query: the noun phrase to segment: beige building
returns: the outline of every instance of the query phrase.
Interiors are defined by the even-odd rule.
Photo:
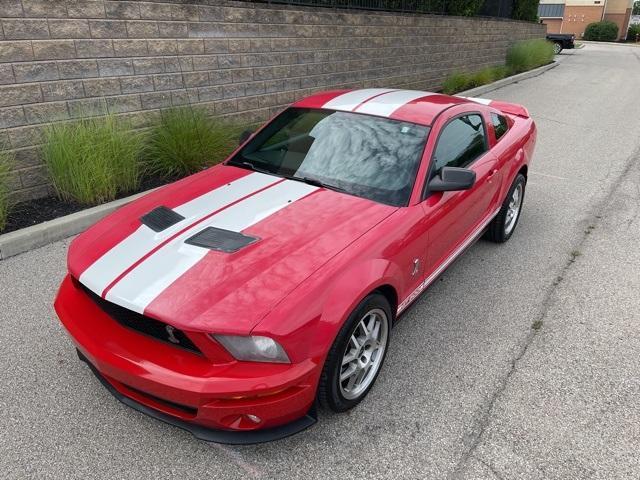
[[[605,20],[611,21],[617,24],[619,28],[619,39],[625,39],[631,16],[634,0],[540,0],[538,14],[542,22],[547,25],[548,33],[568,33],[575,34],[577,38],[582,38],[586,27],[590,23]]]

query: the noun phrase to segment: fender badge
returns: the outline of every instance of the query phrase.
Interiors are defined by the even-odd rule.
[[[166,333],[167,331],[168,339],[171,343],[178,344],[180,343],[180,341],[175,335],[175,329],[174,327],[170,325],[166,325],[165,328]]]

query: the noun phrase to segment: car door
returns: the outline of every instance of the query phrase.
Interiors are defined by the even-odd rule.
[[[477,174],[475,184],[468,190],[444,192],[428,192],[428,187],[424,194],[426,198],[422,203],[425,215],[430,226],[427,253],[426,276],[437,269],[452,256],[495,210],[500,182],[495,157],[490,150],[486,120],[480,111],[458,113],[448,119],[441,128],[432,151],[431,163],[425,185],[432,178],[438,175],[443,167],[452,167],[469,168]]]

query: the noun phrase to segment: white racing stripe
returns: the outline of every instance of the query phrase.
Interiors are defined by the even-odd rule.
[[[118,282],[107,294],[106,299],[112,302],[142,314],[147,306],[174,282],[206,256],[211,250],[183,243],[189,238],[209,226],[239,232],[264,219],[299,199],[315,191],[317,187],[294,181],[284,181],[228,208],[188,230],[155,252]]]
[[[164,241],[179,231],[201,218],[268,185],[279,180],[275,177],[255,172],[193,199],[175,208],[176,212],[185,217],[182,221],[161,232],[155,232],[144,224],[115,246],[84,271],[79,278],[80,282],[95,293],[99,295],[120,275],[128,268]]]
[[[352,111],[363,102],[377,95],[393,91],[392,89],[373,88],[371,89],[366,89],[356,90],[337,96],[325,104],[321,108],[345,111]]]
[[[388,117],[397,109],[414,100],[425,96],[434,95],[426,92],[406,90],[397,90],[386,93],[375,98],[359,107],[355,111],[359,113],[363,113],[380,116]]]
[[[488,106],[494,100],[474,97],[468,97],[460,96],[460,98],[463,98],[467,100],[473,101],[480,104]]]

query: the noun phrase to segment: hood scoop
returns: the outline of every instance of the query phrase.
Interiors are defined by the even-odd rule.
[[[186,244],[202,247],[217,251],[228,253],[233,253],[259,240],[259,238],[245,235],[241,233],[212,227],[207,227],[185,241]]]
[[[185,217],[170,209],[164,206],[160,206],[149,212],[140,218],[141,223],[152,229],[154,232],[160,232],[182,221]]]

